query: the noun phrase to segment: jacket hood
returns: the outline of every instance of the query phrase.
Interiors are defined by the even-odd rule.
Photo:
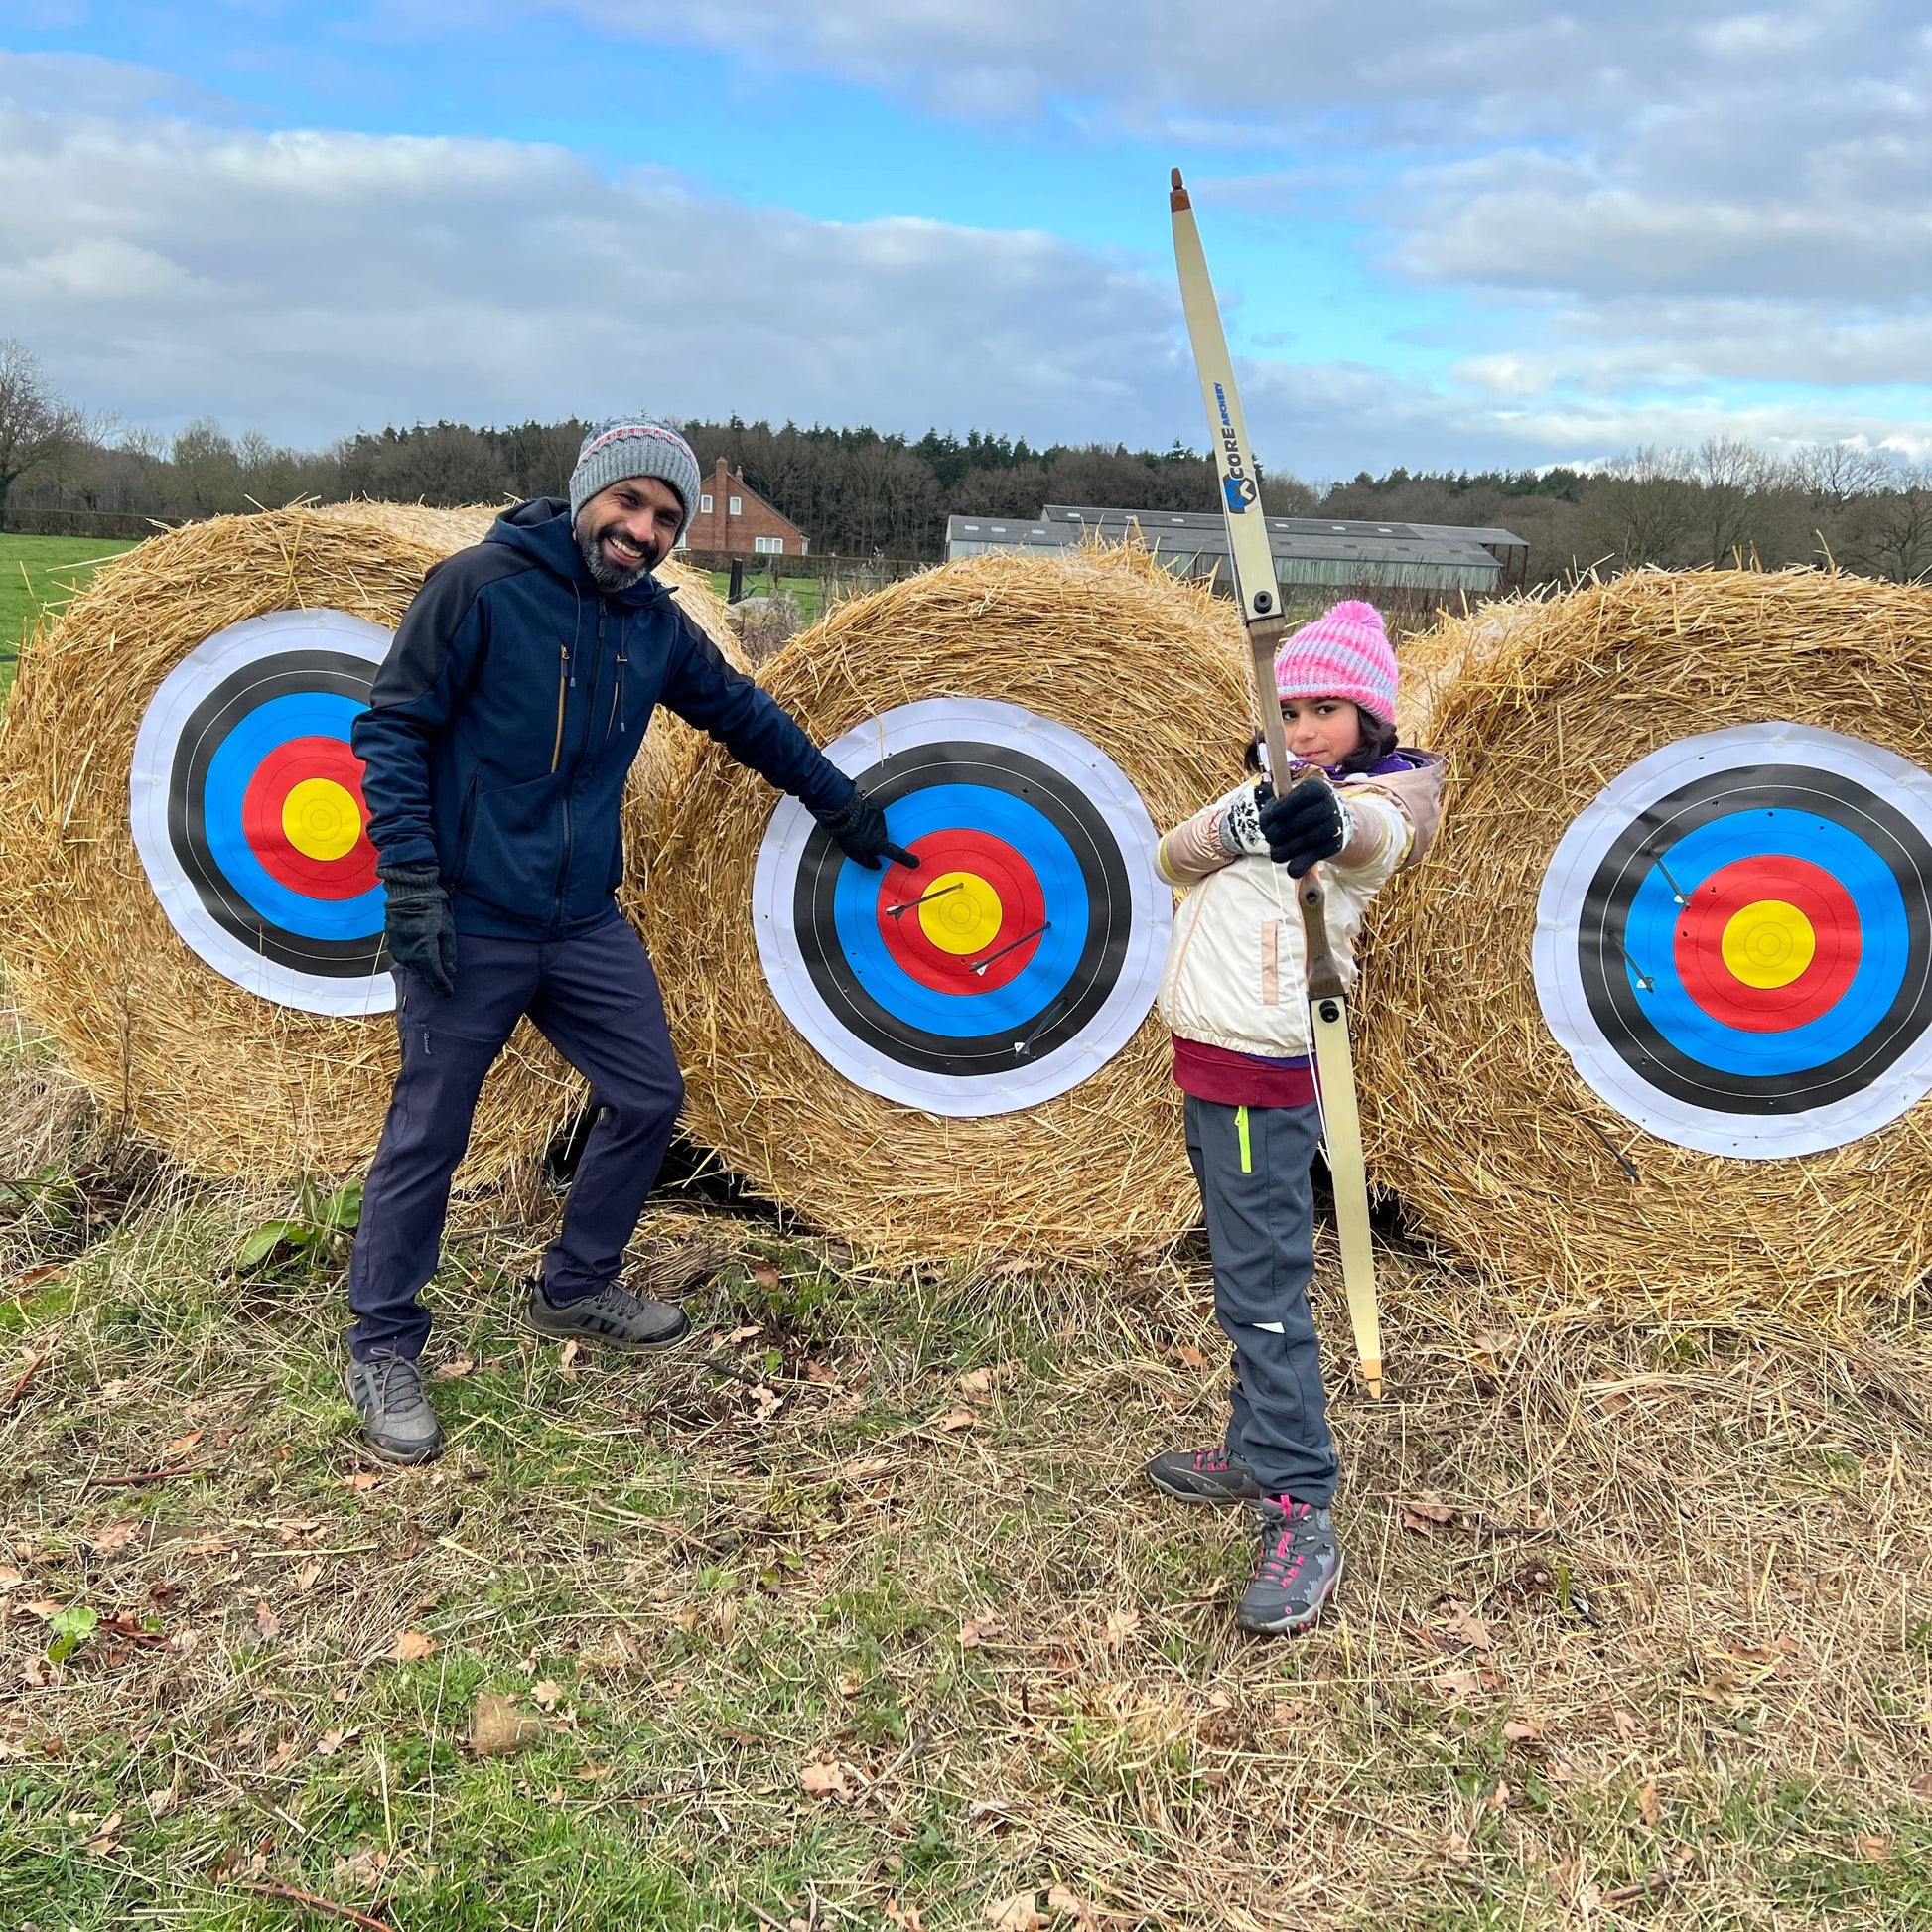
[[[592,596],[601,594],[576,544],[568,501],[562,498],[542,497],[527,501],[500,514],[483,541],[503,544],[525,555],[579,591]],[[622,593],[602,593],[621,606],[642,609],[669,594],[649,573]]]

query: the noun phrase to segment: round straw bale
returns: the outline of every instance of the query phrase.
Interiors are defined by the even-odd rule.
[[[341,1177],[367,1165],[380,1130],[396,1065],[395,1024],[387,1015],[340,1019],[279,1007],[229,983],[179,941],[149,885],[129,829],[129,766],[139,721],[162,679],[197,644],[231,623],[279,610],[335,608],[393,628],[433,564],[482,535],[495,512],[362,502],[213,519],[150,538],[98,573],[63,616],[28,644],[0,734],[0,961],[22,1006],[58,1039],[72,1069],[108,1107],[195,1172],[226,1176],[302,1173]],[[541,1151],[554,1128],[582,1103],[582,1085],[526,1024],[485,1085],[462,1181],[481,1185]],[[704,579],[670,562],[659,571],[728,655],[738,649],[725,610]],[[653,798],[688,727],[655,720],[634,781]]]
[[[990,1119],[941,1118],[875,1096],[837,1075],[796,1033],[767,988],[754,939],[751,906],[755,862],[775,802],[770,786],[706,743],[653,821],[637,818],[631,900],[657,961],[689,1091],[684,1124],[761,1193],[871,1252],[901,1258],[1001,1251],[1017,1256],[1093,1257],[1173,1236],[1197,1212],[1164,1031],[1152,1016],[1124,1050],[1084,1084],[1039,1106]],[[760,679],[821,744],[897,705],[940,695],[997,698],[1021,705],[1082,733],[1123,768],[1164,830],[1235,781],[1251,711],[1237,618],[1229,603],[1173,577],[1140,549],[1089,550],[1065,561],[995,554],[955,562],[840,606],[762,666]]]
[[[1932,591],[1801,570],[1633,573],[1554,599],[1482,609],[1418,642],[1424,701],[1408,720],[1449,762],[1443,832],[1432,858],[1381,896],[1362,945],[1360,1078],[1371,1169],[1436,1240],[1505,1284],[1698,1318],[1744,1304],[1832,1321],[1881,1292],[1905,1293],[1932,1260],[1932,1111],[1925,1102],[1863,1140],[1793,1160],[1737,1160],[1702,1154],[1644,1132],[1586,1087],[1542,1018],[1531,963],[1539,891],[1554,850],[1573,820],[1621,770],[1677,740],[1728,726],[1781,720],[1840,732],[1932,767],[1932,730],[1921,694],[1932,675]]]

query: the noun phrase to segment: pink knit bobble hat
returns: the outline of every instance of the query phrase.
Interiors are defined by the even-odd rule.
[[[1342,601],[1291,635],[1276,654],[1275,670],[1278,693],[1283,700],[1335,696],[1346,698],[1388,723],[1394,724],[1399,668],[1380,613],[1364,601]]]

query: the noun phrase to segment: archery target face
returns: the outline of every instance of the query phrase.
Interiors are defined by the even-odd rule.
[[[1771,1160],[1822,1151],[1872,1133],[1932,1092],[1932,775],[1882,749],[1816,728],[1770,722],[1689,738],[1631,765],[1575,820],[1553,855],[1541,891],[1533,958],[1539,1001],[1552,1032],[1598,1096],[1653,1134],[1705,1153]]]
[[[754,880],[755,926],[763,970],[781,1009],[835,1069],[872,1093],[937,1114],[972,1118],[1031,1107],[1078,1085],[1127,1044],[1153,1005],[1172,923],[1173,895],[1155,870],[1156,829],[1127,775],[1081,735],[1015,705],[984,699],[929,699],[882,714],[827,747],[827,756],[884,807],[892,839],[922,860],[916,871],[893,863],[871,872],[849,860],[794,797],[779,803],[760,848]]]
[[[395,992],[382,951],[384,896],[367,836],[361,765],[348,745],[349,727],[366,704],[392,633],[340,611],[280,612],[234,624],[203,642],[166,676],[146,710],[135,744],[130,798],[133,836],[151,883],[176,932],[202,959],[234,983],[279,1004],[336,1016],[391,1010]]]

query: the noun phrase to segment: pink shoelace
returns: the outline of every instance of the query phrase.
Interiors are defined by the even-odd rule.
[[[1226,1473],[1232,1464],[1224,1444],[1194,1453],[1192,1469],[1197,1473]]]
[[[1313,1515],[1313,1506],[1285,1496],[1279,1499],[1285,1512],[1285,1520],[1272,1550],[1264,1552],[1260,1568],[1261,1579],[1285,1587],[1296,1580],[1305,1561],[1305,1553],[1295,1548],[1296,1526]]]

